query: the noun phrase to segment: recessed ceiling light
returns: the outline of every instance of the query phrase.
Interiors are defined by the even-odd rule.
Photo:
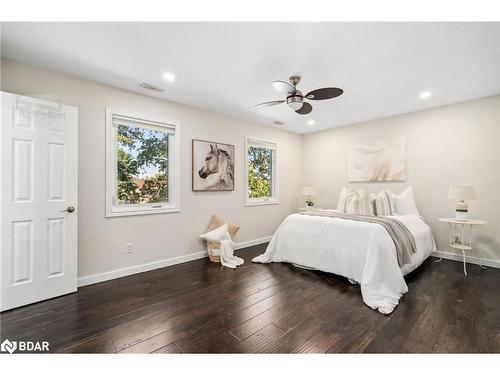
[[[423,92],[419,95],[420,100],[421,99],[427,99],[431,97],[432,95],[433,94],[429,91],[425,91]]]
[[[315,121],[313,120],[309,120],[308,119],[307,124],[311,126],[315,124]]]
[[[171,73],[167,72],[163,74],[163,78],[167,81],[169,82],[173,82],[175,80],[175,76]]]

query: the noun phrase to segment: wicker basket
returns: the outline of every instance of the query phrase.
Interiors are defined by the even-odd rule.
[[[238,225],[226,222],[223,218],[215,214],[212,218],[211,222],[206,231],[207,232],[213,230],[226,223],[228,224],[228,230],[229,234],[234,241],[234,237],[239,229]],[[207,251],[210,261],[217,263],[220,263],[220,248],[221,244],[216,241],[206,241],[206,247]]]
[[[218,263],[220,263],[220,245],[218,243],[219,247],[216,248],[211,246],[208,244],[207,245],[207,250],[210,261]]]

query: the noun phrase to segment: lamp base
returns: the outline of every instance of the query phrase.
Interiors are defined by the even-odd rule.
[[[466,211],[458,211],[457,209],[456,213],[455,218],[457,221],[467,221],[468,219],[468,212]]]
[[[468,219],[468,207],[466,203],[462,200],[461,200],[457,203],[456,210],[456,217],[455,217],[457,221],[467,221]]]
[[[312,197],[311,196],[307,196],[306,195],[305,200],[306,207],[313,207],[314,205],[314,201]]]

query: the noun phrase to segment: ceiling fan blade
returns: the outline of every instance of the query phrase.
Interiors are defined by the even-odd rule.
[[[310,92],[305,96],[307,99],[314,100],[320,100],[331,99],[339,96],[343,94],[343,90],[339,88],[335,88],[331,87],[332,88],[322,88],[314,90]]]
[[[261,107],[265,107],[272,106],[286,102],[283,100],[279,100],[275,101],[272,101],[256,104],[255,107],[259,108]]]
[[[302,107],[298,110],[294,111],[297,113],[303,115],[307,114],[311,112],[313,108],[312,107],[310,103],[304,102]]]
[[[283,94],[285,94],[290,95],[295,93],[296,92],[296,88],[294,86],[287,82],[277,80],[272,83],[273,88],[279,92]]]

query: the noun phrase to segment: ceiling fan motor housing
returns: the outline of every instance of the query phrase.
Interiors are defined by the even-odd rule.
[[[287,105],[293,109],[295,111],[301,108],[303,104],[303,96],[301,92],[297,90],[294,94],[287,97],[286,101]]]

